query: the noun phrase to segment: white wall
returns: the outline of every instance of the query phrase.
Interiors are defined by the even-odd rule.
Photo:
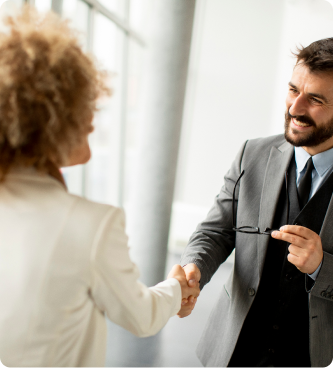
[[[333,8],[326,0],[197,0],[198,4],[189,79],[188,91],[182,136],[170,238],[170,247],[174,249],[183,247],[199,221],[203,219],[223,183],[223,178],[240,146],[246,139],[283,133],[285,107],[284,102],[288,83],[294,63],[290,50],[300,43],[305,46],[315,40],[333,36]]]
[[[287,89],[287,84],[291,75],[295,60],[291,55],[290,50],[295,50],[295,45],[300,45],[307,46],[314,41],[325,38],[333,37],[333,8],[327,0],[285,0],[285,13],[280,45],[279,60],[278,64],[279,68],[275,82],[275,93],[273,114],[271,116],[272,133],[275,134],[281,131],[281,121],[280,116],[285,107],[284,101]]]
[[[270,134],[270,119],[273,100],[267,96],[274,94],[274,85],[277,68],[277,61],[282,23],[284,2],[280,0],[276,1],[258,0],[206,0],[201,10],[203,19],[202,31],[193,41],[200,44],[200,50],[192,61],[190,77],[195,79],[193,98],[188,99],[186,109],[187,114],[183,132],[175,200],[202,206],[209,206],[212,202],[212,197],[219,191],[224,175],[237,151],[244,140]]]

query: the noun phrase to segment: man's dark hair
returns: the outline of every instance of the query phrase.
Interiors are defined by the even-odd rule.
[[[333,38],[328,38],[319,40],[312,43],[306,47],[297,47],[297,51],[293,53],[297,59],[296,65],[301,64],[307,66],[311,72],[333,72]]]

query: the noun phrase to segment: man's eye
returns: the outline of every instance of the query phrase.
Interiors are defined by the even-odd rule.
[[[321,101],[316,99],[317,98],[311,98],[311,101],[314,103],[321,104],[322,102]]]
[[[297,90],[292,88],[291,88],[288,90],[292,93],[297,93]]]

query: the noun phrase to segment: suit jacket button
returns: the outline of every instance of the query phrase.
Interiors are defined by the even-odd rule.
[[[322,291],[321,294],[322,297],[326,297],[326,292],[324,291]]]
[[[255,294],[255,290],[253,288],[249,288],[248,291],[248,293],[250,296],[254,296]]]
[[[293,278],[293,276],[289,274],[285,274],[287,275],[285,276],[288,281],[291,281]]]

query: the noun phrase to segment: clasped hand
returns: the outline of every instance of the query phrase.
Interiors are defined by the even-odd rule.
[[[177,316],[184,317],[179,314],[182,312],[185,305],[189,305],[189,308],[185,308],[186,310],[190,308],[190,312],[186,315],[190,314],[194,307],[196,300],[200,293],[199,282],[195,285],[188,283],[185,270],[179,265],[175,265],[169,273],[167,278],[174,278],[178,280],[180,284],[182,293],[182,307]]]
[[[181,318],[188,316],[194,308],[198,297],[200,293],[200,283],[201,273],[199,269],[195,264],[191,263],[183,267],[183,268],[179,265],[174,266],[170,273],[169,272],[168,278],[171,277],[177,278],[181,284],[182,288],[182,306],[180,310],[177,315]],[[175,275],[174,277],[176,271],[181,277],[181,282]]]

